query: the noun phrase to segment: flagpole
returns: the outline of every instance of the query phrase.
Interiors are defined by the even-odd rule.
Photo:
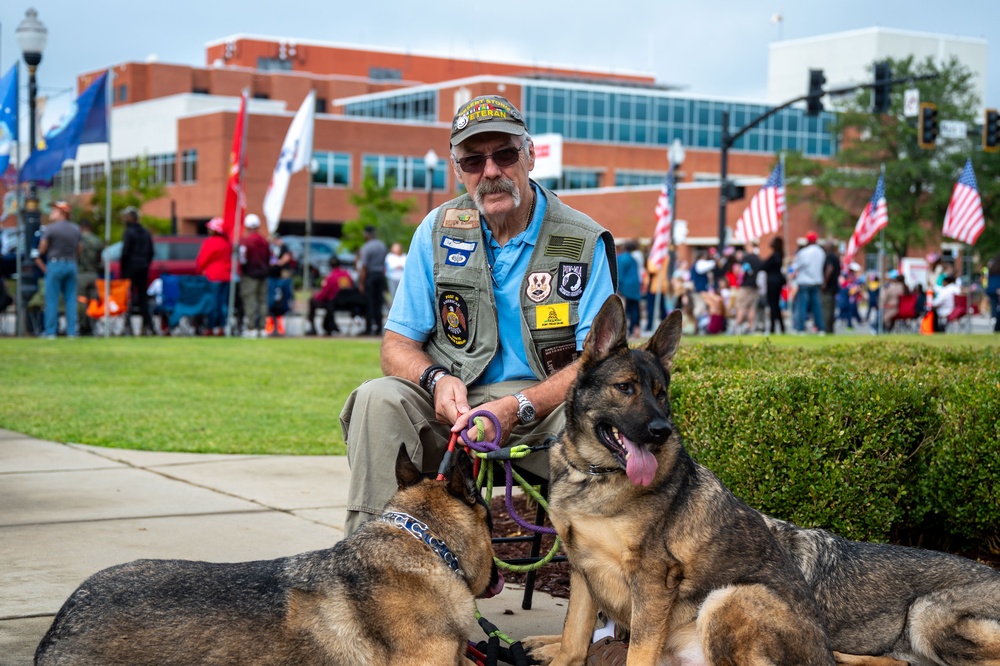
[[[789,221],[788,223],[789,209],[790,207],[787,202],[787,194],[786,197],[786,204],[783,211],[782,220],[785,250],[783,261],[787,257],[793,254],[790,242]],[[781,168],[782,179],[785,185],[787,192],[787,187],[788,181],[785,169],[785,152],[779,153],[779,160]]]
[[[880,231],[880,236],[878,258],[879,299],[881,300],[882,291],[886,286],[884,282],[885,239],[884,226]],[[879,307],[877,321],[877,334],[882,334],[884,330],[884,317],[881,307]],[[880,176],[884,184],[885,166],[885,162],[881,163]]]
[[[313,200],[314,194],[313,175],[311,165],[312,159],[310,156],[310,166],[307,170],[308,174],[307,201],[305,236],[305,242],[303,250],[304,276],[303,284],[304,288],[304,296],[307,306],[311,297],[310,247],[313,222]],[[310,321],[309,325],[314,326]]]
[[[235,294],[238,257],[238,241],[243,219],[241,200],[244,196],[247,139],[249,118],[249,88],[244,88],[242,92],[242,103],[244,114],[240,149],[238,157],[239,171],[239,192],[237,197],[231,243],[231,266],[226,323],[226,337],[232,337],[235,302]]]
[[[109,67],[105,93],[106,101],[107,151],[105,165],[106,178],[105,247],[110,246],[111,232],[113,180],[111,153],[112,144],[111,129],[111,119],[113,100],[113,69]],[[110,334],[109,315],[110,283],[110,261],[106,261],[104,268],[104,291],[103,298],[104,308],[103,315],[104,337],[108,338]],[[127,329],[131,333],[131,308],[129,304],[125,317]],[[146,289],[145,284],[140,287]]]

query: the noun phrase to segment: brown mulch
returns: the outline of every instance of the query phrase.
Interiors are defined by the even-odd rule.
[[[536,571],[535,589],[545,592],[555,597],[569,598],[569,570],[567,562],[558,562],[545,565]],[[986,546],[974,549],[944,542],[931,544],[905,543],[911,539],[900,539],[898,534],[896,539],[906,545],[919,545],[960,555],[1000,570],[1000,552],[993,552]],[[502,494],[498,494],[492,500],[491,507],[494,530],[494,536],[521,536],[530,533],[518,525],[507,513]],[[496,555],[501,559],[530,556],[530,543],[494,544]],[[535,515],[535,503],[524,496],[518,496],[513,499],[515,509],[521,517],[532,522]],[[515,573],[503,569],[504,578],[508,583],[525,584],[527,574]],[[546,554],[552,547],[553,537],[545,535],[542,540],[541,555]],[[551,527],[551,523],[546,519],[545,524]],[[566,554],[560,550],[559,554]]]

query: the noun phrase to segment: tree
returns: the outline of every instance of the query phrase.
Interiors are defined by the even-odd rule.
[[[133,206],[141,210],[145,203],[162,197],[165,193],[165,186],[156,180],[156,171],[145,158],[139,158],[138,163],[126,165],[124,173],[127,184],[126,189],[113,189],[111,198],[112,216],[111,238],[113,242],[121,239],[124,228],[120,213],[127,207]],[[107,178],[101,178],[95,182],[94,192],[90,200],[89,210],[84,210],[84,215],[91,220],[95,234],[103,238],[106,210]],[[170,232],[170,219],[143,215],[142,222],[153,234],[164,234]],[[115,177],[120,175],[120,169],[112,169]]]
[[[827,168],[795,155],[786,160],[790,199],[812,202],[816,206],[818,222],[827,232],[845,240],[850,236],[865,205],[874,192],[881,163],[886,167],[885,183],[890,222],[885,229],[886,242],[898,256],[906,256],[908,249],[937,245],[951,192],[967,158],[972,155],[974,164],[997,159],[980,152],[978,135],[960,139],[938,139],[934,151],[918,148],[915,119],[902,117],[904,89],[913,87],[920,91],[920,100],[937,104],[939,119],[965,121],[974,129],[981,120],[977,115],[980,103],[972,88],[970,71],[954,57],[942,65],[930,58],[919,63],[909,58],[889,61],[894,78],[934,74],[937,78],[893,86],[888,114],[876,115],[870,112],[870,90],[864,89],[839,106],[833,130],[841,139],[841,149]],[[995,165],[991,171],[981,166],[976,169],[985,204],[988,197],[1000,213],[1000,183]]]
[[[400,242],[407,251],[415,229],[414,225],[406,223],[404,218],[417,209],[416,202],[412,199],[400,201],[393,198],[392,193],[395,187],[394,179],[386,179],[385,185],[380,185],[374,175],[368,170],[363,180],[361,193],[351,193],[350,198],[351,203],[358,207],[358,217],[345,223],[342,240],[347,249],[356,250],[364,243],[363,231],[366,226],[375,226],[378,237],[388,246],[395,242]]]

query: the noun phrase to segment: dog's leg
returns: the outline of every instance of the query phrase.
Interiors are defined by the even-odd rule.
[[[908,666],[908,662],[900,661],[890,657],[880,656],[858,655],[852,655],[834,652],[836,663],[845,666]]]
[[[575,666],[585,663],[597,616],[598,608],[585,579],[579,571],[571,567],[570,574],[570,597],[563,632],[559,641],[542,645],[540,640],[534,639],[526,643],[530,648],[530,656],[544,664],[555,666]],[[550,637],[539,637],[543,639]]]
[[[680,567],[663,562],[646,562],[641,574],[635,576],[631,584],[632,601],[631,630],[627,666],[653,666],[660,663],[665,655],[672,611],[677,597],[682,575]]]

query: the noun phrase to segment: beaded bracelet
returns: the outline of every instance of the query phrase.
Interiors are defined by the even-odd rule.
[[[439,371],[448,372],[448,369],[442,365],[434,364],[425,369],[420,378],[419,383],[420,387],[429,393],[430,393],[430,385],[429,383],[433,374]]]

